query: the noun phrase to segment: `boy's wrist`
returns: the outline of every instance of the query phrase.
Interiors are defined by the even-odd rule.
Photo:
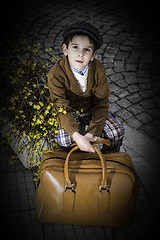
[[[79,137],[81,134],[78,132],[73,132],[72,137],[75,142],[78,136]]]

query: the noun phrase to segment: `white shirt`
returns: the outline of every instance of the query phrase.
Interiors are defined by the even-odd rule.
[[[87,84],[88,72],[88,68],[87,70],[83,76],[77,72],[75,72],[75,71],[71,69],[76,79],[77,80],[82,91],[85,92],[87,88]]]

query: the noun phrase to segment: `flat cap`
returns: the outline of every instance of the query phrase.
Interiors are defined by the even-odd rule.
[[[65,42],[66,39],[69,34],[84,34],[89,36],[95,41],[96,45],[95,47],[96,49],[100,48],[103,43],[103,40],[101,35],[98,29],[90,24],[85,22],[77,22],[70,25],[67,25],[63,30],[63,41]]]

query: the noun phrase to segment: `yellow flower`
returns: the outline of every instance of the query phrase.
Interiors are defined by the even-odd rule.
[[[42,115],[39,116],[41,120],[44,120],[44,116]]]
[[[10,112],[11,111],[15,109],[15,107],[9,107]]]
[[[47,109],[44,114],[47,115],[49,112]]]
[[[56,121],[54,124],[55,127],[58,127],[58,123]]]
[[[41,106],[43,106],[45,105],[41,102],[39,102],[40,107]]]
[[[34,115],[33,120],[35,123],[36,119],[36,115]]]
[[[77,109],[76,114],[80,114],[80,113]]]
[[[39,119],[37,119],[36,124],[41,124],[43,122]]]
[[[37,63],[36,62],[33,64],[33,68],[35,68]]]
[[[54,120],[50,118],[48,121],[48,124],[53,125],[54,124]]]
[[[67,111],[65,110],[64,109],[63,114],[67,114]]]
[[[49,104],[47,107],[47,110],[50,110],[51,108],[51,106]]]
[[[38,110],[41,108],[40,105],[38,105],[34,104],[33,107],[34,108]]]
[[[26,132],[24,131],[22,133],[24,138],[25,136],[26,138]]]

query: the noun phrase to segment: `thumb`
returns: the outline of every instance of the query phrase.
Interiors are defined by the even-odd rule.
[[[93,142],[94,142],[98,139],[97,136],[93,136],[95,137],[92,137],[90,141]]]

